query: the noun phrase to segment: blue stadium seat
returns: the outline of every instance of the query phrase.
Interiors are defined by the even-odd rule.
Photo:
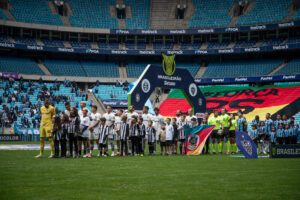
[[[151,64],[149,63],[145,63],[139,62],[141,63],[130,63],[126,66],[127,72],[127,76],[130,78],[136,78],[140,76],[148,64]],[[198,64],[194,63],[181,63],[177,62],[176,65],[177,68],[181,68],[188,69],[192,76],[195,76],[198,71],[200,66]],[[161,66],[161,63],[150,63],[156,65]]]
[[[28,0],[24,1],[16,0],[9,0],[10,3],[14,9],[11,9],[10,11],[17,21],[31,23],[45,24],[54,25],[58,25],[62,26],[63,24],[61,19],[59,15],[55,14],[52,14],[48,5],[46,1],[38,0]]]
[[[289,75],[300,74],[300,59],[296,59],[292,60],[285,65],[287,66],[285,66],[276,72],[275,75]]]
[[[85,62],[81,62],[81,64],[86,73],[88,77],[120,77],[119,74],[118,66],[113,63],[107,62],[91,62],[83,61]]]
[[[43,42],[45,46],[56,47],[64,47],[63,41],[59,40],[51,40],[53,41],[46,39],[41,39],[42,43]]]
[[[5,15],[2,9],[0,9],[0,19],[8,20],[7,16]]]
[[[257,76],[261,76],[269,74],[271,72],[283,62],[280,60],[265,60],[263,61],[245,61],[237,62],[239,61],[234,62],[214,63],[210,63],[207,68],[203,75],[203,78],[219,78],[230,77]]]
[[[226,27],[229,23],[232,17],[227,15],[230,9],[236,1],[234,0],[217,0],[213,1],[197,0],[193,0],[193,2],[195,6],[195,10],[194,15],[190,20],[190,27],[192,28],[207,27]]]
[[[126,18],[126,28],[129,29],[149,29],[150,13],[150,0],[125,0],[125,5],[131,7],[132,18]]]
[[[45,65],[48,69],[53,75],[62,76],[67,76],[65,75],[72,76],[82,76],[82,77],[86,76],[81,67],[80,63],[76,61],[58,60],[45,60],[44,63]]]
[[[258,24],[269,23],[276,22],[280,22],[287,16],[289,12],[288,7],[293,1],[294,0],[274,0],[270,1],[262,0],[256,0],[253,8],[251,9],[249,14],[245,15],[241,15],[237,23],[237,25]]]
[[[72,10],[74,14],[74,16],[69,16],[70,23],[74,26],[80,27],[97,28],[106,28],[117,29],[118,27],[118,22],[116,18],[111,18],[110,15],[110,6],[114,6],[117,2],[114,0],[98,1],[100,0],[69,0],[69,3]]]
[[[44,75],[44,73],[35,62],[27,58],[8,57],[0,57],[0,72],[9,72],[16,73],[33,74]]]
[[[99,97],[102,100],[109,100],[114,99],[123,100],[127,100],[127,91],[124,90],[123,87],[117,87],[114,85],[101,85],[97,86],[94,86],[92,89],[94,93],[97,98]],[[97,92],[96,93],[96,88],[99,91]]]

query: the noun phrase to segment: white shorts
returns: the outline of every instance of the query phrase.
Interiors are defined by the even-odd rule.
[[[81,136],[81,137],[85,138],[89,138],[89,135],[90,131],[89,130],[85,130]]]
[[[97,132],[93,131],[94,132],[90,132],[89,136],[89,140],[98,140],[99,136],[99,134]]]

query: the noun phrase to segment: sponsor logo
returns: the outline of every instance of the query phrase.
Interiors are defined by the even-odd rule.
[[[72,48],[58,48],[58,51],[65,52],[74,52],[74,49]]]
[[[181,50],[169,50],[168,49],[167,54],[183,54],[183,51]]]
[[[162,52],[163,59],[162,64],[163,70],[167,76],[171,76],[175,73],[176,67],[175,59],[175,55],[168,56],[163,53]]]
[[[184,34],[187,32],[184,30],[170,30],[170,34]]]
[[[221,79],[212,79],[212,82],[224,82],[224,79],[220,78]]]
[[[144,79],[141,84],[142,91],[145,93],[148,93],[150,91],[151,87],[151,85],[148,79]]]
[[[99,52],[99,50],[95,49],[88,49],[87,48],[86,53],[98,54]]]
[[[127,106],[128,104],[128,102],[122,101],[120,103],[121,106]]]
[[[129,30],[117,30],[116,33],[119,34],[129,34]]]
[[[27,45],[27,49],[36,50],[43,50],[43,47],[41,46],[39,46]]]
[[[214,29],[198,29],[197,32],[200,33],[213,33],[214,31]]]
[[[297,77],[295,75],[292,75],[288,76],[283,76],[283,79],[295,79]]]
[[[157,34],[157,30],[141,30],[141,33],[144,34]]]
[[[256,26],[252,26],[251,25],[250,30],[261,30],[266,29],[266,25],[258,25]]]
[[[6,47],[13,48],[16,46],[14,44],[6,43],[0,43],[1,48],[2,47]]]
[[[288,49],[289,48],[288,45],[280,45],[278,46],[273,46],[273,50],[277,50]]]
[[[195,83],[191,83],[189,86],[189,94],[193,97],[197,95],[197,87]]]
[[[235,27],[233,28],[227,28],[226,27],[225,32],[234,32],[239,31],[239,28]]]
[[[294,26],[294,22],[287,22],[289,23],[284,23],[278,24],[278,27],[287,27]]]
[[[221,49],[217,51],[220,53],[233,53],[234,51],[234,49]]]
[[[251,156],[252,154],[252,146],[250,142],[250,141],[245,140],[241,140],[241,143],[247,153]],[[244,138],[244,135],[241,137]]]
[[[127,54],[127,51],[125,50],[112,50],[111,53],[114,54]]]
[[[244,49],[246,53],[247,52],[255,52],[260,51],[260,48],[258,47],[254,47],[252,48],[246,48]]]
[[[271,76],[267,77],[261,77],[260,80],[265,80],[263,81],[269,80],[273,80],[273,77],[269,77]]]
[[[206,50],[195,50],[195,54],[208,54],[208,51]]]
[[[235,78],[235,81],[248,81],[248,79],[246,78]]]
[[[141,50],[140,49],[139,54],[152,55],[156,54],[155,53],[155,51],[153,50]]]

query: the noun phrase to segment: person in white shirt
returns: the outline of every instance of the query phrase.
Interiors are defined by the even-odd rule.
[[[106,125],[108,128],[108,139],[110,143],[112,152],[111,156],[112,156],[116,155],[114,153],[114,128],[115,116],[113,112],[112,114],[112,108],[111,106],[107,106],[107,114],[106,112],[103,116],[106,120]],[[108,147],[109,146],[105,147],[108,148]]]
[[[88,128],[90,124],[90,119],[87,115],[88,111],[85,107],[82,112],[82,118],[80,122],[80,129],[78,137],[78,148],[80,153],[78,154],[81,154],[82,144],[82,140],[84,144],[84,152],[83,157],[87,157],[87,153],[88,143],[89,132]]]
[[[159,108],[155,107],[157,108],[154,108],[154,110],[155,114],[152,117],[153,125],[154,129],[155,127],[156,133],[160,133],[161,127],[161,126],[164,121],[163,117],[159,114]],[[159,141],[159,134],[156,134],[156,142],[154,142],[154,155],[156,152],[156,143],[160,142]]]
[[[89,128],[90,132],[89,136],[90,146],[90,151],[88,155],[90,157],[91,157],[93,152],[94,146],[94,141],[96,141],[97,147],[99,147],[98,138],[98,127],[100,122],[101,114],[99,113],[97,113],[97,107],[96,105],[92,105],[91,108],[90,121],[91,122]]]
[[[139,117],[139,115],[135,110],[134,104],[133,106],[132,104],[129,108],[129,112],[127,114],[127,123],[130,124],[131,124],[132,117],[134,116]]]
[[[87,116],[91,115],[90,114],[90,112],[86,107],[86,103],[87,102],[84,101],[80,102],[80,111],[79,109],[78,114],[80,118],[81,121],[83,114],[83,110],[86,109],[87,111]]]
[[[191,123],[192,118],[198,119],[197,118],[194,114],[193,116],[193,112],[192,108],[188,110],[188,116],[186,118],[187,125],[191,126],[191,124],[192,122]]]
[[[171,119],[169,118],[166,119],[167,123],[165,127],[166,131],[166,149],[167,155],[171,155],[171,153],[170,149],[173,143],[173,139],[174,131],[173,125],[171,123]]]
[[[152,115],[147,111],[149,111],[149,107],[148,106],[144,106],[143,108],[143,112],[142,117],[143,119],[143,123],[145,127],[145,130],[147,130],[148,126],[148,122],[152,119]],[[145,145],[147,142],[148,135],[146,131],[146,134],[144,138],[142,139],[145,141],[142,141],[142,147],[143,151],[145,149]]]
[[[122,118],[123,112],[123,110],[122,109],[118,109],[117,113],[115,117],[115,126],[114,128],[117,141],[117,154],[116,154],[117,156],[120,155],[120,135],[119,131],[120,133],[120,128],[122,121],[121,116]]]

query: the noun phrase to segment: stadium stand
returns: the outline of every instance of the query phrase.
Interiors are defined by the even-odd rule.
[[[32,38],[28,38],[14,37],[14,40],[18,43],[28,45],[37,45],[36,39]]]
[[[98,98],[102,100],[109,100],[114,99],[123,100],[127,100],[127,91],[122,87],[117,87],[114,85],[101,85],[97,86],[94,86],[92,89],[93,93],[95,94],[96,98]]]
[[[293,60],[292,60],[285,65],[287,66],[285,66],[274,74],[277,75],[287,75],[300,74],[300,59],[295,59]]]
[[[45,46],[56,47],[64,47],[63,41],[59,40],[51,40],[53,41],[46,39],[41,39],[41,40]]]
[[[129,29],[149,29],[150,8],[150,0],[126,0],[125,3],[126,6],[130,6],[131,8],[132,18],[127,18],[126,21],[126,28]]]
[[[127,72],[127,76],[130,78],[135,78],[139,77],[139,75],[143,72],[145,68],[149,63],[130,63],[126,66]],[[188,69],[192,76],[195,76],[198,71],[200,66],[198,64],[194,63],[176,63],[176,67],[179,68],[181,68]],[[152,63],[153,65],[157,65],[161,66],[161,63]]]
[[[63,24],[59,15],[55,14],[52,14],[48,6],[46,1],[36,0],[26,0],[26,4],[24,1],[16,0],[11,0],[9,1],[13,7],[10,11],[17,21],[31,23],[45,24],[62,26]]]
[[[7,16],[5,15],[2,9],[0,9],[0,19],[8,20]]]
[[[280,60],[267,60],[265,61],[250,61],[234,62],[214,63],[210,63],[207,68],[203,75],[203,78],[219,78],[229,77],[250,76],[259,76],[266,75],[272,71],[283,62]]]
[[[83,61],[85,62],[81,62],[81,64],[88,77],[119,77],[119,75],[118,66],[113,63],[101,62],[91,62]]]
[[[65,75],[72,76],[86,76],[84,72],[81,67],[80,63],[76,61],[57,60],[45,60],[44,63],[45,65],[48,69],[53,75],[62,76],[67,76]]]
[[[229,23],[232,17],[227,15],[228,12],[234,3],[236,1],[232,0],[213,1],[193,0],[193,2],[195,6],[195,11],[194,16],[190,21],[190,27],[192,28],[205,27],[226,27]]]
[[[11,43],[11,42],[8,38],[7,36],[1,35],[0,36],[0,42],[3,43]]]
[[[110,15],[110,6],[116,4],[116,0],[97,1],[99,0],[84,0],[86,1],[78,0],[70,0],[69,3],[71,7],[74,14],[74,16],[69,16],[69,19],[72,26],[82,27],[95,28],[106,28],[117,29],[118,27],[118,22],[116,18],[111,18]]]
[[[28,128],[38,128],[40,120],[41,115],[40,114],[39,107],[43,104],[43,100],[47,95],[52,94],[49,98],[50,103],[55,106],[57,113],[65,110],[64,102],[68,101],[72,104],[70,105],[79,108],[79,104],[82,100],[86,100],[85,97],[85,93],[77,87],[72,88],[71,84],[65,84],[57,82],[46,83],[22,81],[22,83],[19,81],[14,81],[11,86],[8,80],[3,80],[0,84],[0,95],[3,96],[4,95],[8,97],[3,100],[0,109],[3,110],[5,106],[11,111],[11,110],[17,113],[17,117],[16,121],[20,126]],[[90,109],[90,103],[87,103],[87,108]]]
[[[291,15],[291,20],[299,20],[300,18],[300,9],[298,9],[298,10],[292,17]]]
[[[18,73],[31,74],[35,74],[44,75],[44,73],[38,66],[35,62],[27,58],[8,57],[0,57],[0,72],[7,72]]]
[[[236,48],[240,48],[251,47],[255,45],[256,43],[256,41],[237,41],[234,46]]]
[[[288,6],[294,1],[292,0],[274,0],[270,2],[271,1],[260,0],[256,0],[254,6],[251,10],[249,14],[245,15],[241,15],[237,23],[237,25],[258,24],[277,22],[278,22],[282,21],[288,14],[289,13]]]

